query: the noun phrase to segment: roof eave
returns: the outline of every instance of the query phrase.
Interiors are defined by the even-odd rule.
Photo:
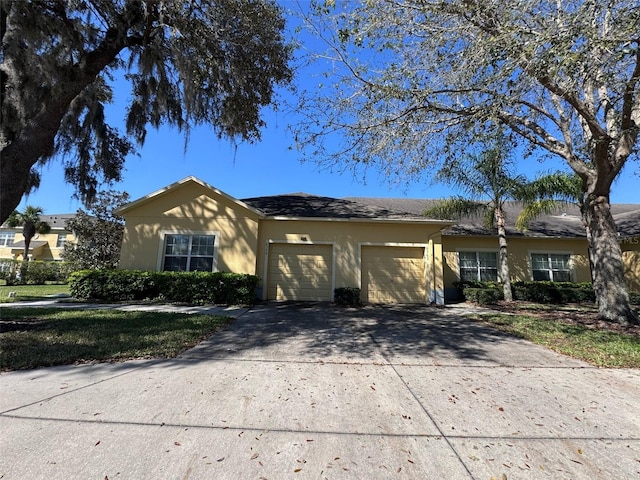
[[[263,220],[290,221],[301,221],[324,222],[341,222],[374,223],[390,223],[413,224],[422,224],[437,225],[445,228],[454,225],[454,223],[440,220],[428,219],[407,219],[405,218],[393,219],[377,217],[370,218],[350,217],[339,218],[331,217],[295,217],[278,215],[276,216],[265,216]]]

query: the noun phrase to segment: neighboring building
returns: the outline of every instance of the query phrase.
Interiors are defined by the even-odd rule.
[[[336,287],[360,287],[364,302],[403,303],[444,303],[444,297],[455,295],[454,282],[460,279],[497,280],[497,235],[483,227],[480,219],[466,219],[457,223],[425,218],[422,213],[432,200],[362,198],[340,199],[302,194],[279,195],[238,200],[194,177],[189,177],[122,207],[115,212],[126,219],[120,268],[151,270],[176,270],[227,271],[259,275],[262,281],[259,298],[273,300],[331,300]],[[512,226],[517,216],[516,204],[510,204],[508,215],[512,225],[508,228],[510,268],[514,280],[590,281],[586,240],[576,207],[532,222],[528,232],[519,232]],[[630,290],[640,291],[640,205],[614,205],[613,210],[619,226]]]
[[[537,280],[587,282],[591,281],[586,235],[578,205],[564,205],[555,215],[544,215],[531,222],[527,231],[521,232],[515,228],[515,221],[522,208],[515,202],[507,202],[506,207],[509,266],[512,280],[517,281]],[[445,293],[449,299],[458,293],[452,283],[462,280],[498,281],[497,268],[498,240],[496,231],[483,226],[481,218],[467,217],[442,232]],[[628,287],[630,291],[640,292],[640,204],[612,204],[612,213],[618,229]],[[434,200],[411,199],[363,198],[350,198],[360,203],[418,214],[433,205]]]
[[[75,241],[74,233],[66,229],[66,221],[76,216],[73,214],[54,214],[52,215],[41,215],[40,219],[50,225],[51,229],[48,234],[36,234],[31,241],[28,254],[30,260],[43,261],[57,261],[62,260],[61,256],[66,242],[71,242]],[[8,227],[3,224],[0,228],[0,260],[22,260],[24,249],[24,239],[22,233],[22,226],[12,227]]]

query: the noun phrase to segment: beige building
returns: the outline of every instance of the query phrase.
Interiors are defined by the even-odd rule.
[[[261,278],[260,297],[266,300],[331,300],[336,287],[359,287],[364,302],[442,303],[457,292],[453,282],[460,280],[497,280],[497,237],[472,218],[456,223],[425,218],[422,214],[430,200],[357,198],[339,199],[302,194],[278,195],[238,200],[194,177],[187,178],[126,205],[115,212],[126,219],[120,265],[124,269],[193,271],[225,271],[254,274]],[[510,267],[515,280],[590,281],[586,239],[577,213],[573,210],[533,221],[528,232],[519,232],[510,226],[508,230]],[[630,290],[640,291],[640,205],[615,206],[618,224],[622,225],[621,238]],[[514,222],[515,206],[509,217]]]
[[[29,260],[42,261],[56,261],[63,260],[61,256],[64,249],[64,245],[68,242],[74,242],[75,238],[74,233],[66,229],[66,221],[76,216],[73,214],[54,214],[52,215],[41,215],[40,219],[48,224],[51,228],[50,232],[46,234],[37,234],[32,238],[28,254]],[[8,227],[4,224],[0,228],[0,260],[22,260],[24,252],[24,240],[21,226],[15,227]]]

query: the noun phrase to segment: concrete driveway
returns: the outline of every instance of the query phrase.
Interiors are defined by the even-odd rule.
[[[459,308],[371,307],[355,310],[319,305],[272,304],[245,311],[231,327],[176,359],[50,368],[0,374],[0,478],[7,479],[368,479],[404,478],[413,479],[605,479],[640,478],[640,370],[601,370],[461,319]]]

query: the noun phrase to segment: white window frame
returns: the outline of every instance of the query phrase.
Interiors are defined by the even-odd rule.
[[[477,264],[476,275],[476,281],[485,281],[479,279],[480,275],[480,263],[478,260],[478,253],[491,253],[495,254],[496,258],[496,281],[501,281],[500,273],[499,258],[499,251],[495,249],[481,248],[466,248],[456,250],[458,269],[457,275],[459,281],[463,281],[461,274],[461,268],[460,253],[476,253],[476,260]]]
[[[15,238],[16,232],[6,231],[4,232],[0,232],[0,247],[7,247],[15,243]]]
[[[537,250],[536,250],[533,250],[528,252],[529,271],[531,280],[534,281],[533,264],[532,255],[547,255],[548,269],[551,282],[560,282],[566,280],[553,280],[553,269],[551,268],[550,255],[561,255],[568,256],[568,263],[567,261],[569,276],[569,282],[575,281],[575,272],[573,255],[572,251]],[[536,280],[540,282],[544,280]]]
[[[64,249],[66,242],[67,244],[68,238],[68,233],[60,233],[57,235],[56,242],[56,248],[60,249]]]
[[[218,271],[218,259],[220,235],[220,231],[202,231],[180,230],[164,230],[160,232],[160,238],[156,269],[158,271],[163,271],[164,266],[166,242],[166,235],[181,235],[193,237],[194,236],[214,236],[212,267],[212,272]],[[189,266],[190,253],[188,254],[187,266]]]

